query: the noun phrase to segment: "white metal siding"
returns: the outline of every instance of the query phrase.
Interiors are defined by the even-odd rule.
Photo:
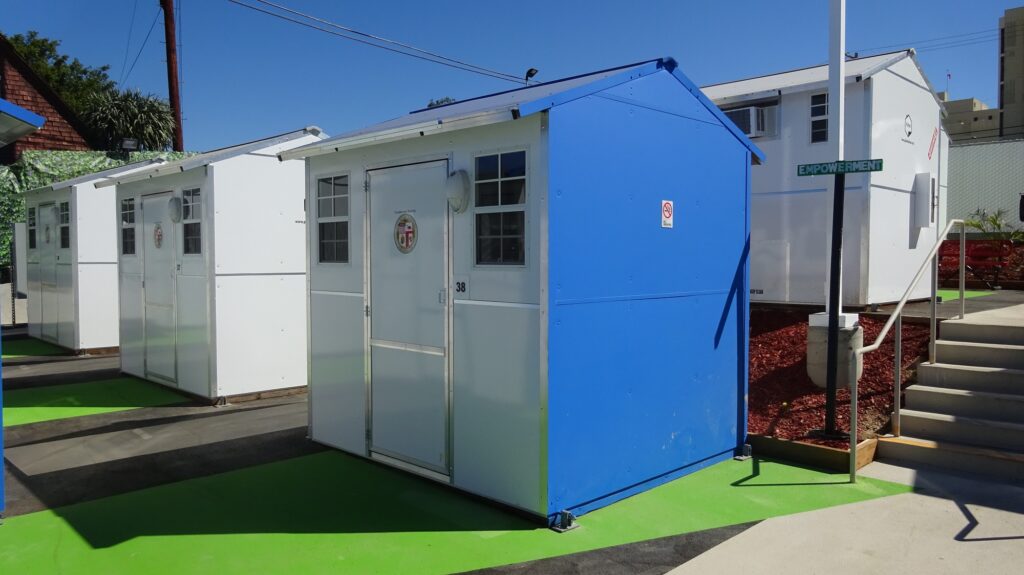
[[[939,140],[941,124],[940,109],[917,67],[908,59],[897,63],[873,77],[871,157],[884,159],[884,171],[871,174],[871,192],[868,276],[868,292],[865,304],[892,302],[901,297],[928,252],[935,243],[940,223],[929,224],[919,221],[914,212],[915,201],[930,202],[930,186],[924,186],[922,198],[915,198],[914,179],[917,174],[929,173],[939,186],[941,148]],[[930,290],[930,278],[924,277],[912,295],[913,299],[928,297]],[[906,135],[906,119],[909,114],[912,127],[911,136]],[[932,136],[936,135],[936,143],[929,158]]]
[[[799,164],[828,161],[832,159],[831,143],[810,143],[810,110],[811,96],[825,91],[816,89],[784,94],[780,100],[777,135],[753,140],[767,155],[763,165],[752,167],[751,250],[751,301],[815,304],[824,303],[825,292],[829,206],[829,195],[832,189],[832,176],[799,177],[795,168]],[[857,304],[863,297],[860,283],[866,230],[867,192],[865,175],[847,175],[844,226],[844,300],[846,304]],[[846,129],[845,152],[847,158],[858,158],[867,155],[865,84],[855,83],[846,85]]]
[[[455,294],[452,391],[454,399],[453,434],[454,485],[530,511],[541,512],[541,418],[539,316],[540,292],[539,225],[547,162],[540,154],[541,118],[537,115],[506,123],[309,158],[308,193],[315,194],[317,177],[347,173],[350,177],[350,263],[318,264],[316,202],[310,198],[307,226],[310,258],[312,435],[315,440],[365,455],[365,410],[367,405],[362,307],[364,303],[364,266],[366,197],[362,189],[367,168],[448,158],[450,170],[466,169],[472,178],[474,156],[526,148],[528,165],[525,266],[475,266],[474,208],[451,217],[451,266],[454,280],[468,282],[467,293]],[[481,332],[486,329],[503,331],[503,341],[520,340],[521,345],[504,353]]]

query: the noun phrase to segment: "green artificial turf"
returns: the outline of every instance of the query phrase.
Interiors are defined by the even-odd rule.
[[[183,396],[163,386],[131,377],[121,377],[116,379],[11,390],[4,393],[3,402],[3,427],[95,414],[115,412],[187,401]]]
[[[939,297],[944,301],[960,300],[959,290],[940,289],[936,292],[938,297]],[[964,300],[978,297],[992,295],[994,292],[986,291],[965,290],[964,295]]]
[[[2,359],[26,357],[27,356],[38,356],[61,355],[70,353],[65,349],[38,339],[30,338],[25,339],[16,339],[6,340],[2,342]]]
[[[446,573],[510,564],[756,520],[907,492],[911,488],[865,477],[853,486],[842,476],[766,461],[724,462],[581,517],[581,527],[561,535],[448,488],[338,452],[326,452],[11,518],[0,529],[0,572],[22,575],[58,573],[236,574],[401,573]]]

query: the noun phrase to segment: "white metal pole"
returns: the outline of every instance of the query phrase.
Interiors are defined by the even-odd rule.
[[[828,101],[828,122],[830,147],[833,152],[831,159],[844,160],[845,111],[845,0],[831,0],[830,13]],[[829,196],[827,213],[829,213],[826,238],[827,253],[831,253],[832,205],[835,192],[833,183],[832,192]],[[842,267],[840,263],[839,280],[839,302],[842,302]],[[825,291],[826,297],[826,312],[830,311],[828,300],[828,280],[826,279]],[[826,269],[826,278],[831,277],[830,262]]]

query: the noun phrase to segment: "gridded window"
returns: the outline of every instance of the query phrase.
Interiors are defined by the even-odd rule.
[[[322,263],[349,263],[349,179],[347,175],[318,178],[316,198],[318,241],[318,261]]]
[[[59,222],[60,244],[60,248],[65,249],[70,247],[70,209],[69,202],[61,202],[59,205]]]
[[[28,249],[36,249],[37,237],[37,212],[35,207],[31,207],[27,209],[27,222],[28,244]]]
[[[811,128],[810,139],[811,143],[828,142],[828,93],[811,95],[811,105],[810,109],[811,123]]]
[[[183,253],[187,255],[196,255],[202,253],[201,220],[201,192],[199,188],[183,190],[182,195],[183,246]]]
[[[135,225],[136,219],[134,198],[121,199],[120,209],[121,225],[121,253],[124,255],[135,255],[136,251],[135,236]]]
[[[476,263],[480,265],[523,265],[525,260],[526,151],[517,151],[477,157],[475,162],[474,187],[476,222]]]

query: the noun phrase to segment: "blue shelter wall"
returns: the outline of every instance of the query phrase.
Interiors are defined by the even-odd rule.
[[[731,456],[746,437],[749,197],[750,151],[666,70],[551,109],[549,113],[549,194],[548,515],[567,509],[578,515]],[[674,200],[674,228],[661,226],[661,200]]]

